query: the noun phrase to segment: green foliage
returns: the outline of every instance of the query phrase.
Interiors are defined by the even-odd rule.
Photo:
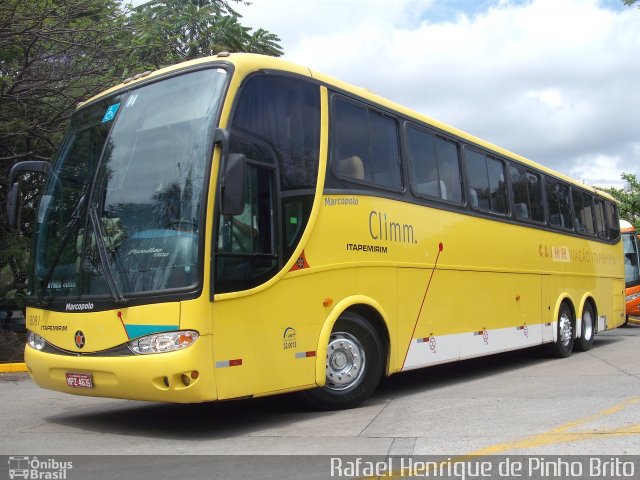
[[[135,8],[129,22],[134,32],[132,63],[140,68],[156,68],[182,61],[215,54],[221,51],[259,53],[278,57],[283,53],[277,36],[261,28],[254,32],[240,23],[240,15],[232,9],[228,1],[216,0],[154,0]]]
[[[225,0],[154,0],[133,9],[118,0],[1,0],[0,8],[0,301],[19,303],[25,285],[31,235],[42,177],[28,174],[23,180],[22,199],[24,206],[19,230],[13,233],[7,229],[5,208],[8,189],[7,179],[10,168],[17,162],[30,159],[50,160],[60,144],[70,116],[78,104],[132,74],[225,50],[250,52],[278,56],[283,53],[277,36],[260,28],[255,31],[240,24],[240,16]]]
[[[84,100],[112,83],[121,74],[121,38],[126,17],[117,0],[70,0],[60,1],[38,0],[4,0],[0,12],[0,145],[0,160],[4,166],[28,158],[49,159],[60,141],[64,124],[79,101]]]
[[[619,202],[618,207],[620,218],[628,221],[634,225],[640,231],[640,182],[634,174],[624,173],[620,177],[627,182],[624,188],[616,188],[614,187],[602,189],[606,192],[613,196]]]
[[[623,0],[623,3],[627,6],[631,6],[637,3],[638,3],[639,0]],[[640,8],[640,5],[637,6]]]
[[[26,334],[18,334],[14,332],[6,330],[0,328],[0,360],[14,362],[22,362],[26,339]]]
[[[49,160],[60,143],[69,117],[78,104],[112,84],[121,77],[123,69],[122,54],[127,48],[127,16],[117,0],[4,0],[0,5],[0,195],[2,199],[0,213],[0,302],[19,304],[26,279],[31,230],[35,219],[35,209],[42,178],[37,175],[27,175],[24,179],[22,193],[23,211],[19,231],[13,232],[7,229],[4,206],[8,189],[7,176],[12,165],[19,161],[31,159]]]

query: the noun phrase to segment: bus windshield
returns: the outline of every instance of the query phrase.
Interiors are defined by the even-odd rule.
[[[637,285],[640,281],[640,258],[638,250],[638,239],[636,236],[636,231],[628,233],[623,233],[622,235],[624,254],[625,278],[625,282],[627,286]]]
[[[108,97],[81,109],[74,115],[40,204],[35,235],[32,292],[41,298],[58,297],[90,299],[103,296],[121,300],[126,296],[159,291],[192,288],[199,283],[199,242],[201,212],[212,145],[213,123],[222,100],[227,75],[224,69],[208,69],[183,74]]]

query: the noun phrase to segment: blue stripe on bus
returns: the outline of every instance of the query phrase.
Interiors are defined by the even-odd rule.
[[[126,330],[129,337],[131,339],[155,333],[178,330],[179,326],[177,325],[136,325],[130,324],[125,326]]]

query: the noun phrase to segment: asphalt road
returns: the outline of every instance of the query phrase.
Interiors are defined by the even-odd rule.
[[[373,456],[377,458],[430,455],[483,457],[487,455],[627,455],[640,456],[640,327],[633,326],[597,335],[592,351],[574,354],[569,359],[552,359],[542,349],[531,349],[400,374],[385,380],[374,396],[360,408],[335,412],[311,411],[297,395],[194,405],[172,405],[74,396],[38,389],[25,373],[0,375],[0,455],[47,459],[75,455],[148,455],[152,457],[75,458],[80,464],[92,458],[93,478],[144,478],[138,475],[157,466],[163,473],[150,474],[149,478],[175,478],[180,471],[182,478],[236,478],[244,478],[260,466],[260,478],[330,478],[327,463],[330,456]],[[252,463],[228,455],[263,456],[241,474],[240,463]],[[223,455],[207,465],[184,455]],[[84,478],[78,465],[65,479]],[[9,471],[0,464],[0,479]],[[267,455],[284,455],[288,457],[263,457]]]

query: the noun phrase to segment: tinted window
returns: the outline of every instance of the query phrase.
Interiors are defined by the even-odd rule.
[[[569,186],[546,177],[545,182],[546,195],[549,212],[549,221],[551,225],[558,227],[569,229],[573,229],[573,216],[570,209]]]
[[[608,238],[612,240],[617,238],[620,234],[619,220],[617,210],[617,206],[610,202],[605,202],[605,209],[608,227]]]
[[[639,255],[637,244],[635,240],[635,235],[631,233],[624,233],[622,237],[624,256],[625,282],[627,284],[627,288],[633,285],[636,285],[640,282]]]
[[[400,161],[398,137],[398,128],[395,120],[373,111],[369,111],[370,138],[371,148],[371,165],[373,173],[373,181],[377,184],[390,187],[398,188],[402,186],[400,171]]]
[[[504,162],[472,150],[466,150],[466,161],[467,173],[469,180],[469,200],[472,206],[480,209],[503,214],[508,213],[508,207],[505,180]]]
[[[527,172],[527,180],[530,204],[531,218],[535,221],[544,222],[544,210],[542,200],[542,183],[538,174]]]
[[[398,189],[402,187],[398,135],[398,127],[396,121],[390,117],[356,104],[338,99],[334,102],[333,117],[333,141],[332,164],[333,171],[340,176],[373,183],[381,186]]]
[[[525,220],[532,220],[538,222],[544,222],[544,212],[542,204],[541,187],[540,179],[539,175],[526,169],[521,167],[511,166],[510,170],[511,174],[511,183],[513,192],[514,210],[514,214],[518,219]]]
[[[233,216],[221,216],[218,228],[216,275],[215,289],[217,293],[246,289],[256,286],[270,278],[277,270],[277,245],[275,224],[274,187],[273,169],[249,165],[247,172],[243,213]]]
[[[412,182],[414,191],[419,194],[434,197],[443,198],[442,192],[442,185],[439,184],[439,179],[435,149],[435,135],[409,127],[407,130],[407,138],[408,154],[410,161],[412,172]]]
[[[592,205],[592,196],[585,192],[581,192],[577,190],[572,190],[572,195],[574,210],[575,227],[577,232],[584,234],[593,235],[595,234],[595,230]]]
[[[218,293],[251,288],[265,282],[275,274],[285,261],[277,258],[280,251],[288,257],[294,252],[307,224],[313,199],[312,189],[316,187],[319,157],[320,125],[319,86],[300,79],[263,74],[249,78],[241,89],[231,124],[230,153],[244,153],[248,161],[243,213],[235,216],[220,216],[218,226],[214,290]]]
[[[409,126],[407,132],[408,152],[412,170],[413,190],[416,194],[439,198],[461,203],[462,199],[458,153],[457,144],[427,132]]]
[[[319,160],[320,126],[319,86],[297,79],[272,76],[257,76],[249,79],[243,87],[233,117],[231,151],[245,154],[247,158],[261,161],[272,162],[275,156],[279,162],[281,186],[283,190],[314,188],[316,184]]]
[[[604,207],[604,202],[600,199],[596,198],[594,204],[595,217],[596,225],[596,231],[598,236],[602,238],[607,238],[607,230],[605,214]]]

